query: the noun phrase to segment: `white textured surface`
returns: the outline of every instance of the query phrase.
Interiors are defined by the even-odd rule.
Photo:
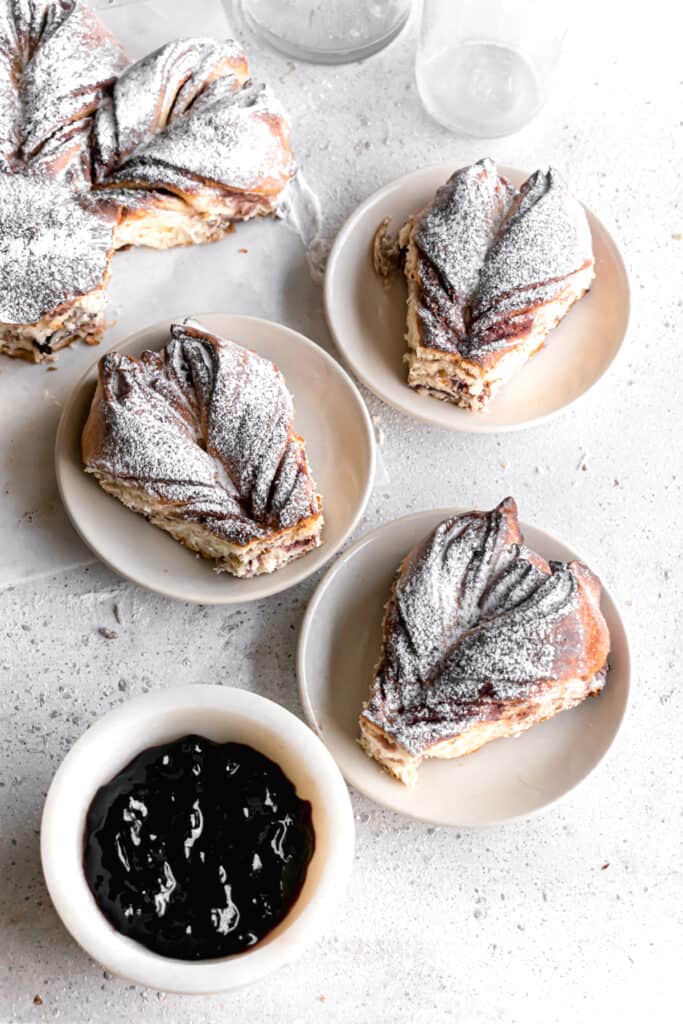
[[[489,832],[461,834],[419,826],[354,797],[358,828],[357,862],[350,892],[334,929],[304,960],[246,991],[208,999],[167,998],[104,975],[67,937],[48,903],[38,864],[37,832],[43,795],[61,755],[91,720],[119,701],[152,686],[201,681],[247,686],[298,710],[294,671],[296,633],[313,581],[266,602],[231,611],[175,605],[124,584],[96,565],[0,594],[2,704],[0,829],[1,861],[0,1018],[1,1022],[140,1020],[148,1024],[291,1024],[364,1022],[490,1024],[679,1019],[677,972],[683,935],[680,637],[681,534],[676,517],[682,488],[679,362],[683,274],[683,86],[675,11],[659,0],[646,10],[595,4],[577,21],[556,92],[534,123],[514,137],[488,144],[461,140],[430,124],[422,112],[412,79],[413,32],[367,63],[333,69],[291,64],[245,40],[257,73],[267,74],[293,114],[298,159],[320,200],[329,237],[359,200],[390,178],[437,159],[461,162],[489,153],[503,163],[532,168],[551,160],[620,239],[632,273],[635,306],[630,339],[618,364],[578,408],[547,426],[505,437],[458,437],[411,421],[368,399],[382,433],[389,480],[378,487],[360,530],[409,510],[447,504],[490,506],[511,491],[519,500],[521,516],[572,540],[610,584],[630,621],[639,671],[624,737],[612,759],[564,805],[539,819]],[[268,316],[281,304],[286,322],[329,346],[316,287],[308,284],[304,258],[281,225],[255,225],[229,239],[223,306]],[[279,265],[272,292],[262,290],[257,265],[235,251],[258,229],[268,232]],[[34,408],[33,430],[57,416],[45,389],[61,376],[30,367],[19,385]],[[155,309],[151,253],[148,323],[176,310]],[[106,640],[96,631],[103,626],[118,631],[118,639]]]

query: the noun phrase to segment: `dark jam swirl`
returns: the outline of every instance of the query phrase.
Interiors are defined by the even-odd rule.
[[[296,901],[303,885],[315,842],[310,803],[299,798],[294,787],[277,764],[249,746],[236,743],[219,744],[192,734],[169,744],[145,750],[96,793],[87,815],[84,858],[85,875],[99,908],[117,930],[159,954],[187,961],[227,956],[253,946],[281,922]]]

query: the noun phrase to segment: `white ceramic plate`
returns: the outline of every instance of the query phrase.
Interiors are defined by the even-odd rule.
[[[120,574],[148,588],[176,599],[205,604],[244,603],[266,597],[295,585],[319,569],[338,550],[355,527],[366,505],[373,484],[375,456],[374,434],[366,407],[354,383],[334,359],[308,338],[281,325],[252,317],[214,313],[195,316],[210,330],[276,361],[294,398],[296,431],[305,438],[312,472],[323,498],[325,521],[322,546],[272,574],[243,579],[213,572],[212,562],[200,558],[103,491],[92,476],[82,470],[80,439],[97,381],[97,362],[78,383],[64,408],[56,439],[56,474],[61,496],[72,522],[81,537],[104,562]],[[114,348],[119,351],[138,356],[145,349],[158,349],[169,341],[168,320],[142,330]]]
[[[480,827],[534,814],[561,798],[586,777],[605,756],[619,730],[627,705],[630,677],[630,658],[627,638],[619,612],[610,594],[603,588],[601,606],[611,633],[610,673],[603,694],[524,732],[519,738],[494,741],[473,754],[451,761],[426,760],[420,767],[416,786],[407,787],[387,775],[358,745],[358,715],[367,696],[379,654],[383,613],[396,569],[409,550],[447,516],[461,509],[424,511],[391,522],[362,538],[345,552],[324,576],[311,600],[300,633],[298,653],[299,688],[306,716],[329,748],[348,782],[375,802],[415,818],[442,825]],[[568,560],[579,557],[573,550],[543,531],[521,523],[526,542],[546,558]]]
[[[514,430],[546,420],[572,404],[600,379],[613,361],[625,337],[629,314],[629,285],[624,265],[614,240],[594,214],[587,210],[596,258],[596,278],[588,295],[578,302],[549,337],[545,346],[502,390],[486,412],[470,412],[415,392],[407,386],[404,353],[406,288],[401,275],[396,275],[388,289],[373,272],[370,253],[373,235],[384,217],[391,217],[394,231],[431,200],[436,190],[457,169],[455,164],[440,164],[415,171],[388,184],[361,204],[341,229],[328,260],[325,283],[325,305],[328,322],[341,354],[358,378],[387,403],[412,416],[447,429],[477,433]],[[503,166],[499,169],[518,187],[529,174]]]
[[[75,743],[55,774],[46,799],[41,826],[41,858],[48,890],[63,923],[79,944],[104,967],[132,981],[161,990],[186,993],[212,993],[250,983],[293,960],[331,924],[345,892],[353,861],[354,829],[352,805],[341,775],[325,747],[304,723],[278,704],[252,693],[221,686],[193,685],[154,691],[127,702],[102,717]],[[109,781],[143,749],[173,740],[193,732],[218,742],[236,741],[253,746],[278,764],[296,787],[299,797],[311,801],[316,844],[302,891],[286,918],[254,948],[226,958],[195,962],[181,961],[156,954],[116,930],[100,912],[87,884],[83,868],[83,837],[86,814],[97,788]]]

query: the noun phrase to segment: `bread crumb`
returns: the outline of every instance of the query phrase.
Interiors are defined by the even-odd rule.
[[[389,236],[389,227],[392,219],[387,217],[382,220],[373,237],[371,249],[373,267],[377,275],[382,278],[385,284],[389,284],[390,279],[399,268],[400,247],[397,236]]]
[[[118,633],[112,630],[105,627],[100,627],[97,632],[103,637],[108,640],[112,640],[118,638]]]

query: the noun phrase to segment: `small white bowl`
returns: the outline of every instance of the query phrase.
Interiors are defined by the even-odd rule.
[[[49,894],[64,925],[86,952],[109,970],[136,983],[169,992],[200,994],[218,992],[251,983],[296,958],[328,925],[343,897],[352,867],[354,848],[354,821],[349,795],[339,770],[325,746],[307,725],[276,703],[244,690],[210,685],[194,685],[156,691],[125,703],[96,722],[74,745],[55,774],[46,799],[41,826],[41,859]],[[97,789],[109,780],[143,749],[195,732],[217,742],[234,741],[249,744],[276,762],[295,785],[299,796],[312,802],[315,849],[301,894],[284,921],[251,950],[221,959],[189,962],[160,956],[115,930],[100,911],[87,884],[83,868],[84,825],[87,811]]]

